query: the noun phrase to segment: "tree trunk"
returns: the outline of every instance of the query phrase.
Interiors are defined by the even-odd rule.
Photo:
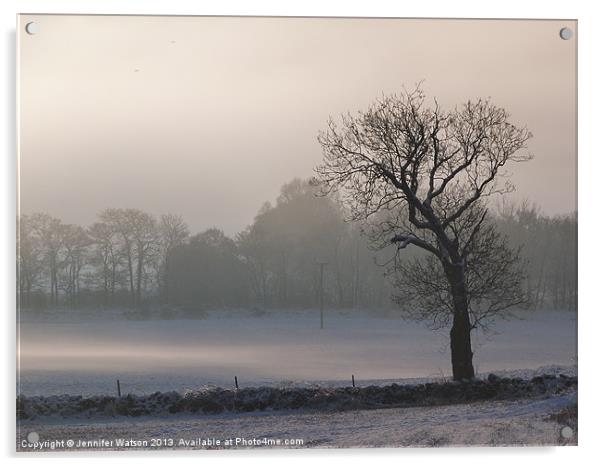
[[[473,379],[475,374],[473,364],[473,354],[471,346],[471,338],[470,333],[471,329],[467,309],[465,312],[456,310],[454,316],[452,327],[450,334],[450,342],[453,376],[454,380]]]
[[[471,344],[471,326],[468,308],[468,300],[463,267],[459,266],[448,272],[447,276],[451,286],[454,308],[454,313],[452,327],[450,333],[450,344],[453,376],[454,380],[473,379],[475,374],[473,364],[473,354]]]

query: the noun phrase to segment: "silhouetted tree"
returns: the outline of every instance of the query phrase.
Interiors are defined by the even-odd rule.
[[[189,231],[185,221],[181,216],[172,214],[162,214],[158,227],[159,229],[159,251],[160,259],[158,263],[159,269],[158,285],[159,283],[161,301],[165,303],[169,302],[169,284],[170,262],[170,256],[175,247],[184,244],[189,235]]]
[[[352,225],[345,222],[341,206],[335,199],[318,196],[318,189],[306,180],[297,179],[283,185],[275,204],[265,203],[250,226],[237,237],[240,254],[248,269],[251,283],[257,302],[263,305],[277,305],[283,307],[309,307],[317,305],[320,291],[320,271],[319,262],[326,262],[330,265],[324,270],[324,294],[326,304],[342,307],[352,306],[355,280],[353,273],[360,267],[364,268],[366,284],[376,270],[370,253],[366,249],[365,242],[354,236]],[[357,248],[368,254],[358,254]]]
[[[318,136],[324,152],[323,162],[316,170],[326,192],[338,191],[351,212],[351,219],[366,221],[374,242],[382,247],[393,242],[399,252],[411,244],[427,253],[427,262],[415,262],[403,283],[413,289],[413,298],[429,318],[444,316],[451,320],[450,343],[453,375],[456,380],[474,377],[471,331],[480,322],[473,310],[484,302],[489,316],[521,301],[520,278],[522,271],[516,252],[509,249],[503,237],[496,233],[494,225],[488,222],[488,211],[484,200],[492,194],[509,192],[513,188],[508,180],[502,185],[496,182],[503,177],[506,163],[530,160],[531,155],[523,151],[531,133],[512,124],[506,111],[487,100],[470,101],[455,110],[443,111],[436,102],[429,108],[419,87],[415,91],[383,97],[364,112],[343,116],[340,125],[331,120],[326,131]],[[510,287],[488,292],[483,288],[497,278]],[[426,293],[424,287],[431,287],[431,293]]]
[[[78,302],[80,290],[80,277],[82,268],[87,260],[88,248],[91,242],[90,238],[82,227],[75,225],[64,225],[62,229],[64,256],[62,263],[63,274],[62,279],[62,286],[69,302],[72,306],[76,306]]]
[[[132,307],[138,308],[141,303],[143,281],[146,273],[146,268],[156,255],[158,243],[158,236],[156,220],[149,214],[136,209],[107,209],[99,214],[100,220],[108,225],[111,230],[120,238],[120,248],[125,258],[127,266]]]
[[[31,306],[32,302],[31,298],[32,292],[40,283],[43,266],[42,267],[41,245],[33,230],[32,217],[27,215],[24,215],[19,218],[19,228],[17,238],[17,276],[20,304],[24,306]]]
[[[238,254],[236,243],[219,229],[212,228],[191,237],[186,243],[175,247],[170,254],[170,303],[192,310],[201,310],[209,308],[217,308],[243,306],[248,302],[248,284],[244,266]]]
[[[93,282],[97,283],[102,290],[103,300],[104,306],[115,305],[115,294],[119,283],[121,283],[122,270],[121,269],[124,263],[124,258],[119,249],[117,234],[109,224],[101,222],[96,222],[87,230],[91,241],[90,265],[94,268],[93,277]]]
[[[30,216],[30,225],[31,231],[40,246],[43,257],[43,262],[47,269],[48,273],[48,283],[50,290],[50,305],[57,305],[59,301],[59,271],[61,259],[61,252],[63,248],[64,240],[64,225],[60,220],[43,213],[37,213]]]
[[[249,275],[251,288],[257,303],[265,307],[270,304],[270,297],[269,282],[271,273],[270,266],[271,247],[267,239],[267,233],[263,225],[256,221],[237,235],[236,240],[241,255],[241,259],[245,265]],[[266,209],[272,208],[268,203]]]

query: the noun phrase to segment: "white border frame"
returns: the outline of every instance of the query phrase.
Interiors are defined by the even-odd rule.
[[[596,457],[600,421],[599,390],[602,385],[598,343],[602,320],[596,301],[601,259],[597,213],[600,209],[598,191],[602,167],[597,140],[602,106],[600,84],[602,77],[600,61],[602,37],[601,17],[594,1],[557,1],[499,0],[495,3],[471,0],[428,0],[401,2],[381,0],[286,0],[206,0],[201,2],[192,0],[1,0],[2,30],[4,40],[2,70],[4,110],[0,116],[4,156],[0,158],[2,226],[0,230],[0,241],[2,264],[0,268],[0,295],[3,299],[2,314],[4,321],[4,382],[2,390],[4,405],[1,437],[4,456],[14,456],[15,410],[15,228],[16,204],[15,69],[15,29],[17,13],[145,14],[200,15],[337,16],[477,18],[522,18],[577,19],[579,23],[579,178],[579,299],[581,311],[579,318],[579,356],[580,380],[579,447],[549,448],[469,448],[416,450],[412,449],[318,450],[286,451],[278,450],[211,452],[160,452],[108,454],[56,454],[18,455],[27,463],[40,456],[53,463],[62,464],[66,461],[106,462],[108,458],[116,464],[130,464],[138,461],[158,465],[175,456],[181,461],[199,462],[218,459],[233,464],[241,462],[268,465],[281,463],[300,464],[321,459],[362,465],[372,457],[425,464],[481,464],[486,459],[492,466],[518,460],[545,461],[549,464],[564,464],[568,461],[587,461],[589,456]]]

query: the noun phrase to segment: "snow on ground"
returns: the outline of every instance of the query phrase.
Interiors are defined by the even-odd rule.
[[[233,438],[233,447],[237,447],[235,438],[246,439],[246,446],[239,441],[238,448],[251,447],[286,447],[287,440],[296,447],[389,447],[412,446],[519,445],[543,445],[576,444],[576,436],[566,440],[560,433],[562,425],[550,419],[550,415],[576,403],[576,392],[544,399],[531,399],[516,401],[497,401],[434,407],[402,408],[350,411],[335,413],[303,413],[295,412],[207,415],[199,416],[189,415],[169,416],[161,418],[144,417],[135,419],[125,418],[108,422],[82,421],[59,421],[41,424],[34,421],[22,421],[17,429],[17,449],[28,451],[41,447],[50,450],[50,444],[27,445],[26,439],[29,433],[36,432],[41,442],[64,442],[55,444],[57,449],[82,449],[79,442],[104,442],[104,446],[94,448],[94,443],[86,445],[88,449],[128,449],[116,445],[125,439],[131,441],[134,448],[158,449],[163,448],[195,449],[212,448],[231,448],[224,443]],[[202,443],[208,439],[220,441],[220,445],[207,446]],[[252,445],[264,439],[273,443]],[[152,446],[153,439],[161,439],[157,446]],[[76,445],[72,448],[67,447],[69,439]]]
[[[237,313],[209,313],[205,319],[126,320],[117,314],[110,319],[88,318],[21,319],[20,331],[18,391],[25,395],[115,395],[116,379],[120,379],[123,393],[144,394],[217,386],[232,388],[235,375],[242,386],[348,386],[354,373],[357,386],[420,383],[449,377],[448,332],[432,332],[421,325],[396,318],[327,311],[324,330],[319,330],[319,312],[315,311],[271,313],[261,316]],[[43,440],[97,441],[171,439],[174,448],[205,448],[194,443],[198,439],[220,439],[222,443],[231,438],[283,440],[301,438],[304,447],[495,445],[550,445],[575,441],[560,438],[560,424],[549,419],[550,415],[576,402],[576,391],[546,398],[482,402],[435,407],[399,408],[337,412],[272,412],[126,417],[94,419],[48,417],[44,419],[19,421],[17,446],[28,452],[21,442],[33,431]],[[544,373],[576,376],[576,314],[563,312],[522,313],[522,320],[499,321],[494,327],[495,333],[474,338],[475,365],[479,374],[495,373],[509,377],[530,378]]]
[[[73,318],[76,314],[51,319],[22,314],[20,326],[19,393],[26,395],[75,395],[116,394],[116,379],[120,379],[123,393],[141,394],[162,391],[194,389],[204,386],[232,387],[235,375],[242,386],[306,385],[316,383],[335,386],[349,385],[352,373],[358,385],[384,384],[403,379],[438,379],[449,376],[448,332],[432,332],[421,325],[394,317],[370,316],[366,313],[326,311],[324,330],[319,330],[319,311],[275,312],[259,316],[236,312],[211,312],[203,319],[149,320],[126,320],[115,314],[104,320],[99,312],[94,318]],[[476,370],[482,374],[551,365],[572,366],[576,363],[576,313],[541,311],[521,314],[522,320],[499,321],[490,335],[476,335],[474,341]]]

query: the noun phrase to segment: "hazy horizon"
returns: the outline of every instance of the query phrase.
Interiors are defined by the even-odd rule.
[[[169,212],[181,214],[195,232],[215,225],[231,235],[247,226],[265,201],[274,201],[282,185],[294,178],[309,178],[322,156],[316,137],[329,117],[364,109],[376,98],[422,82],[429,99],[436,98],[443,107],[458,105],[470,98],[487,97],[510,112],[514,123],[528,126],[534,136],[529,146],[536,159],[511,168],[517,191],[507,199],[517,202],[528,198],[549,215],[576,211],[576,40],[562,41],[557,33],[564,25],[576,30],[575,21],[289,18],[173,17],[21,15],[19,28],[20,200],[22,213],[45,211],[70,223],[86,225],[105,207],[135,207],[157,214]],[[29,20],[39,23],[39,33],[29,36],[22,29]]]

